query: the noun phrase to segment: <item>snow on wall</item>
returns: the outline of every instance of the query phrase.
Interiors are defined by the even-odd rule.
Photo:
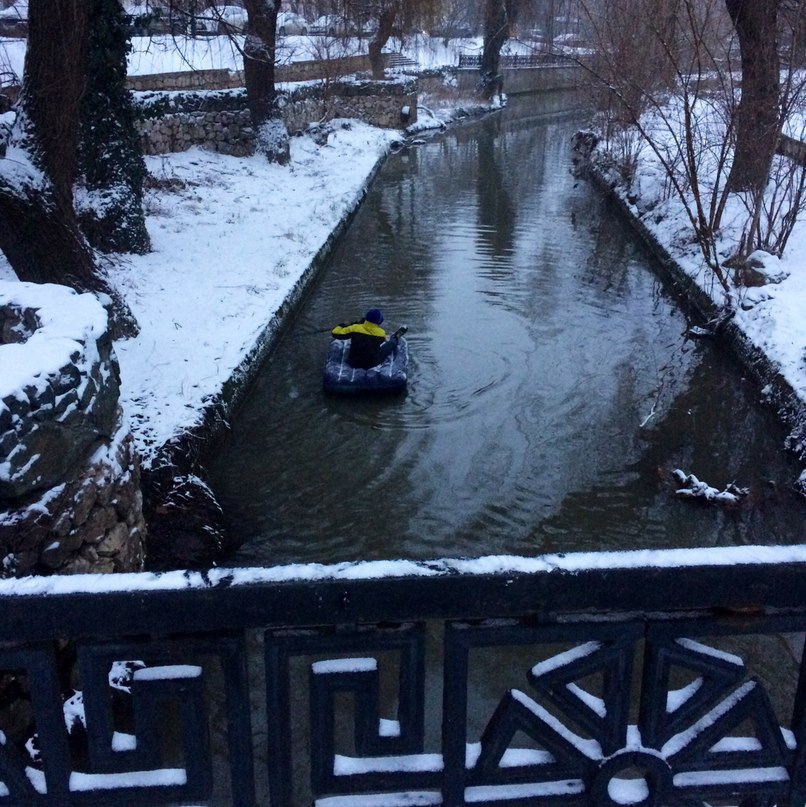
[[[0,281],[0,448],[0,575],[22,575],[37,571],[133,571],[142,567],[144,528],[138,466],[129,432],[122,428],[119,400],[119,368],[107,327],[107,313],[101,301],[93,294],[81,294],[61,285]]]

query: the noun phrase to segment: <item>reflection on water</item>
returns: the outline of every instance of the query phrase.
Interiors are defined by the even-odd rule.
[[[804,541],[804,507],[788,490],[797,468],[782,452],[784,433],[730,360],[685,337],[686,321],[653,272],[651,260],[597,193],[570,173],[569,140],[579,122],[570,116],[543,115],[526,101],[482,121],[465,125],[390,158],[311,296],[234,421],[231,435],[209,463],[214,487],[243,546],[232,563],[249,564],[397,557],[475,556],[484,554]],[[409,324],[410,388],[404,398],[342,401],[322,394],[320,374],[330,327],[374,305],[385,311],[389,328]],[[674,498],[671,471],[677,466],[719,487],[732,481],[751,488],[750,500],[736,511],[702,506]]]

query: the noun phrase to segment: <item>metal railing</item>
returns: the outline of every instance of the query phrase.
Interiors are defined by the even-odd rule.
[[[724,548],[412,562],[400,561],[148,574],[57,577],[0,581],[0,668],[4,705],[0,712],[0,805],[269,805],[273,807],[419,804],[472,805],[802,805],[806,796],[803,635],[806,624],[806,546]]]
[[[579,63],[577,58],[560,53],[542,53],[538,54],[504,54],[499,57],[499,68],[532,68],[561,65],[566,66]],[[464,69],[477,69],[481,67],[481,54],[459,54],[459,60],[458,67]]]

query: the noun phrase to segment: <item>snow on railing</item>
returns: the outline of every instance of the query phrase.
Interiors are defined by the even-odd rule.
[[[806,617],[806,547],[746,546],[415,561],[405,560],[113,575],[84,575],[0,581],[0,665],[8,690],[26,691],[35,738],[26,744],[25,732],[1,720],[0,783],[4,803],[69,805],[93,795],[107,806],[155,803],[230,804],[280,807],[388,804],[556,804],[559,797],[578,805],[735,803],[752,796],[768,804],[793,805],[804,802],[804,670],[801,658]]]

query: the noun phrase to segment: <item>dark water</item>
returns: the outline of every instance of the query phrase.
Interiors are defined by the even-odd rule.
[[[686,338],[686,319],[655,273],[652,260],[595,190],[571,176],[569,141],[585,117],[544,112],[541,98],[512,104],[504,113],[459,127],[389,159],[314,291],[232,424],[232,433],[208,464],[214,487],[243,546],[231,563],[248,565],[378,558],[536,554],[552,551],[804,542],[806,507],[788,489],[800,469],[783,451],[784,432],[736,365],[709,343]],[[340,400],[323,395],[320,374],[331,325],[357,316],[374,304],[385,310],[389,329],[408,323],[412,359],[408,395],[394,400]],[[679,467],[720,488],[733,481],[751,490],[743,506],[730,510],[676,499],[671,471]]]

